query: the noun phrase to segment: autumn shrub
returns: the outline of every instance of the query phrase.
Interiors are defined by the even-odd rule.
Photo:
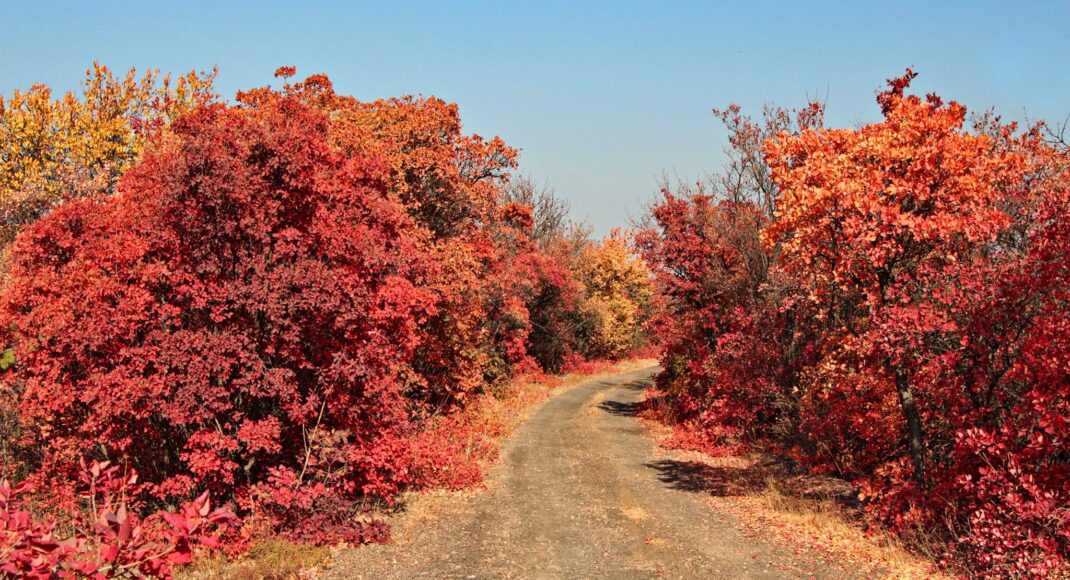
[[[573,353],[564,357],[560,371],[565,374],[591,375],[600,373],[605,371],[613,365],[612,361],[605,359],[590,359],[586,358],[581,355]]]
[[[15,243],[4,247],[0,304],[6,324],[0,331],[0,453],[4,475],[51,492],[25,495],[66,527],[80,504],[77,461],[88,455],[142,474],[126,492],[132,518],[205,492],[233,504],[243,521],[220,540],[232,555],[268,536],[319,544],[380,542],[390,533],[374,513],[402,490],[476,486],[497,453],[496,439],[546,390],[518,388],[517,378],[552,384],[554,371],[597,370],[590,314],[596,289],[586,272],[642,272],[621,241],[614,242],[606,266],[583,271],[578,265],[591,244],[588,229],[564,223],[560,204],[551,197],[511,199],[505,190],[517,153],[500,141],[463,133],[457,106],[439,99],[406,97],[365,102],[337,93],[323,74],[291,83],[292,67],[277,70],[285,84],[240,92],[233,106],[215,102],[209,75],[192,75],[159,84],[156,73],[116,81],[104,67],[96,67],[83,96],[54,101],[42,86],[0,105],[0,143],[7,151],[29,140],[42,147],[0,168],[0,206],[20,214],[2,226]],[[616,302],[610,309],[615,351],[643,346],[637,330],[645,305]],[[630,274],[628,300],[640,298],[642,277]],[[40,570],[63,571],[58,559]],[[93,128],[79,134],[67,122]]]
[[[720,200],[702,190],[678,195],[665,190],[664,202],[654,208],[651,216],[661,232],[650,229],[640,233],[636,242],[658,276],[659,290],[668,303],[650,323],[664,350],[665,371],[659,379],[663,398],[672,399],[673,422],[707,425],[727,438],[738,437],[773,414],[776,389],[770,387],[778,377],[769,361],[777,359],[776,311],[766,304],[768,272],[758,233],[767,220],[755,204]]]
[[[1057,170],[1035,133],[1014,138],[1008,126],[993,134],[964,132],[965,108],[933,96],[923,99],[902,93],[912,75],[897,79],[879,99],[886,121],[858,129],[813,131],[772,140],[765,149],[781,193],[776,223],[767,230],[768,241],[779,244],[780,263],[816,301],[819,317],[839,321],[820,340],[827,353],[814,370],[814,379],[834,388],[832,395],[849,404],[868,391],[873,399],[868,419],[865,411],[840,415],[838,420],[863,415],[847,444],[870,454],[853,474],[872,501],[871,510],[894,527],[915,523],[932,526],[946,522],[965,558],[991,573],[1039,573],[1067,555],[1068,544],[1058,536],[1059,521],[1045,519],[1046,503],[1066,505],[1067,477],[1059,475],[1059,452],[1041,459],[1052,469],[1030,489],[1031,477],[1019,481],[1016,453],[987,448],[974,429],[997,432],[1012,429],[1013,439],[1046,437],[1031,420],[1015,426],[1015,418],[1047,406],[1030,404],[1044,383],[1015,376],[1027,361],[1021,349],[1037,337],[1021,324],[1043,319],[1045,309],[1062,310],[1060,298],[1047,290],[1044,276],[1026,282],[1010,272],[1040,267],[1032,251],[1062,217],[1030,215],[1030,206],[1044,201],[1066,185],[1056,176],[1037,177],[1033,164],[1041,154]],[[989,509],[1002,513],[1006,524],[997,535],[975,524]],[[844,368],[856,371],[857,382],[835,380]],[[998,496],[970,483],[979,480],[1004,491]],[[965,507],[983,496],[989,508]],[[829,443],[822,430],[815,428],[811,437]],[[1020,307],[1008,311],[1000,303],[1021,301]],[[970,456],[991,454],[990,466]],[[1003,563],[991,557],[1002,552],[1010,554]],[[1005,480],[995,485],[989,470]],[[889,442],[888,432],[901,435]]]
[[[12,381],[22,386],[20,409],[26,437],[43,455],[34,479],[54,485],[57,501],[70,493],[65,477],[75,457],[88,453],[107,453],[142,473],[144,492],[160,501],[178,499],[204,488],[223,498],[239,496],[280,469],[296,473],[295,487],[322,484],[350,496],[390,497],[407,479],[405,460],[408,419],[402,382],[418,342],[417,325],[434,311],[432,297],[417,285],[430,259],[408,214],[390,200],[386,184],[375,177],[376,161],[337,156],[327,143],[327,117],[286,98],[254,111],[217,105],[198,109],[172,124],[170,133],[121,179],[120,196],[66,203],[28,228],[20,235],[2,307],[13,332],[16,363]]]
[[[372,171],[385,182],[390,199],[407,212],[415,225],[428,233],[422,247],[433,265],[419,280],[421,289],[429,294],[436,307],[418,322],[417,341],[405,398],[434,409],[444,406],[461,407],[490,381],[505,380],[513,374],[513,366],[527,356],[526,332],[530,323],[519,307],[520,298],[510,293],[500,296],[495,281],[512,277],[511,255],[494,234],[504,219],[500,210],[501,190],[508,172],[516,165],[516,152],[498,138],[487,139],[464,133],[457,105],[432,97],[406,97],[363,101],[336,93],[328,77],[314,74],[301,82],[287,82],[279,91],[266,86],[239,93],[238,100],[254,109],[282,99],[295,99],[329,117],[328,139],[332,149],[340,156],[382,160]],[[287,78],[295,74],[293,68],[283,67],[275,75]],[[508,331],[496,332],[503,325]]]
[[[131,488],[137,484],[137,473],[120,474],[120,468],[105,462],[83,463],[78,470],[78,486],[83,499],[72,520],[62,522],[41,513],[30,482],[12,483],[0,481],[0,575],[6,578],[54,578],[59,576],[106,578],[135,576],[170,577],[173,568],[190,562],[196,550],[218,548],[219,538],[237,518],[227,509],[212,509],[207,492],[194,501],[183,504],[177,512],[160,511],[142,520],[129,505]]]
[[[654,271],[666,309],[649,325],[665,349],[657,399],[648,403],[650,411],[679,426],[681,444],[702,447],[748,443],[779,451],[814,469],[848,478],[858,487],[870,518],[899,531],[928,528],[946,541],[946,564],[990,576],[1050,575],[1065,572],[1070,551],[1067,520],[1070,480],[1064,448],[1067,434],[1066,299],[1066,150],[1043,140],[1040,125],[1023,132],[988,115],[967,130],[965,107],[933,96],[909,96],[910,71],[877,96],[884,120],[854,129],[824,129],[817,105],[794,113],[768,108],[764,123],[754,122],[733,107],[719,113],[730,129],[731,156],[724,174],[698,190],[667,193],[636,242]]]
[[[239,500],[244,516],[242,535],[233,539],[230,551],[240,553],[246,549],[245,544],[268,538],[282,538],[293,542],[321,546],[329,546],[344,543],[354,546],[371,543],[384,543],[390,540],[390,528],[371,511],[375,504],[367,504],[334,482],[327,480],[304,482],[304,474],[285,467],[270,468],[266,481],[256,483]]]
[[[478,422],[478,417],[486,397],[480,397],[463,412],[434,418],[424,422],[412,441],[412,474],[415,489],[445,489],[456,490],[482,484],[487,466],[498,457],[498,446],[495,439],[502,434],[502,425],[495,423],[490,424]]]

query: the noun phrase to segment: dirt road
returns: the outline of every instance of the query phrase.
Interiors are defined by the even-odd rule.
[[[395,543],[344,552],[320,577],[333,578],[600,578],[700,577],[737,578],[852,577],[847,571],[821,564],[819,558],[778,548],[744,535],[732,517],[709,508],[703,491],[689,484],[688,464],[656,456],[654,443],[635,418],[635,408],[655,369],[648,369],[609,378],[589,381],[547,401],[509,441],[485,491],[448,496],[417,522],[397,526]]]

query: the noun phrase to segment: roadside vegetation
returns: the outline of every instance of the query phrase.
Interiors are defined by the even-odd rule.
[[[255,87],[226,102],[213,93],[213,74],[115,76],[99,65],[88,72],[83,92],[55,98],[41,85],[0,102],[0,211],[4,243],[0,338],[4,354],[0,379],[1,476],[12,483],[0,488],[0,519],[9,532],[0,539],[0,571],[12,575],[168,573],[200,552],[242,553],[266,538],[313,544],[382,542],[391,534],[377,514],[408,490],[466,487],[480,483],[520,384],[560,373],[588,372],[643,348],[650,279],[622,232],[599,242],[566,218],[564,205],[547,191],[528,193],[517,179],[517,152],[499,139],[463,133],[457,106],[432,97],[404,97],[365,102],[336,92],[323,74],[292,82],[294,68],[278,69],[279,86]]]
[[[664,348],[663,372],[645,407],[647,415],[674,426],[667,444],[725,456],[763,449],[810,471],[851,482],[866,525],[898,534],[906,545],[934,557],[947,571],[983,577],[1055,577],[1070,574],[1070,464],[1066,455],[1070,421],[1068,266],[1070,262],[1070,187],[1067,148],[1058,127],[1018,126],[989,113],[968,117],[965,106],[933,96],[910,95],[910,70],[876,96],[882,120],[850,129],[826,128],[819,102],[794,111],[769,106],[757,121],[733,106],[717,113],[729,129],[729,164],[707,182],[670,190],[653,206],[637,244],[655,276],[664,308],[650,324]]]
[[[910,94],[911,70],[876,94],[880,120],[848,129],[827,128],[820,102],[792,110],[769,106],[755,119],[734,105],[714,112],[729,130],[728,163],[704,182],[667,186],[634,231],[619,229],[598,240],[552,189],[522,174],[518,152],[502,140],[464,132],[458,105],[433,97],[405,96],[368,101],[336,92],[329,78],[280,67],[273,82],[223,98],[215,92],[216,73],[117,75],[95,63],[80,92],[57,96],[42,85],[0,99],[0,577],[171,576],[287,577],[330,560],[334,548],[390,541],[393,515],[438,493],[461,493],[481,486],[502,442],[536,404],[582,376],[619,371],[656,354],[663,369],[638,411],[715,505],[763,535],[803,544],[881,575],[1070,578],[1070,154],[1062,126],[1014,124],[937,96]]]

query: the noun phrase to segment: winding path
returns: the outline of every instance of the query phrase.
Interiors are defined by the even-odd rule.
[[[394,543],[343,552],[320,578],[639,578],[662,577],[766,578],[846,578],[852,575],[809,558],[800,561],[796,554],[744,535],[732,516],[711,510],[702,491],[688,484],[687,464],[656,456],[654,443],[634,417],[636,406],[655,369],[651,368],[603,379],[591,380],[556,396],[535,411],[507,443],[485,491],[448,496],[416,525],[401,526]]]

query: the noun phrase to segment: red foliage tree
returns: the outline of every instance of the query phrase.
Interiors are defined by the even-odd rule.
[[[760,289],[768,274],[768,262],[758,239],[759,228],[766,220],[756,204],[745,202],[719,201],[702,191],[680,197],[666,191],[664,201],[651,211],[659,230],[647,229],[637,237],[637,244],[656,276],[658,291],[667,298],[666,307],[651,324],[662,340],[666,372],[658,380],[669,391],[667,404],[673,409],[673,422],[698,422],[710,428],[715,439],[742,434],[769,414],[776,391],[768,385],[769,353],[763,346],[763,334],[754,335],[755,325],[766,325],[769,313],[760,308]]]
[[[522,202],[507,202],[503,189],[517,154],[500,140],[463,134],[456,105],[433,98],[404,98],[365,102],[335,93],[327,77],[315,74],[304,81],[239,93],[237,106],[201,105],[155,133],[136,165],[121,177],[116,195],[66,202],[20,233],[0,305],[5,320],[1,370],[0,429],[20,435],[14,453],[5,437],[1,456],[56,492],[44,502],[70,510],[77,504],[72,477],[85,454],[139,470],[144,480],[130,490],[146,508],[187,498],[202,488],[237,503],[245,520],[239,544],[264,529],[294,539],[321,543],[383,541],[389,530],[360,513],[368,498],[390,501],[400,488],[474,484],[496,447],[463,412],[510,376],[556,371],[581,352],[584,287],[574,276],[568,254],[533,241],[535,223],[547,219]],[[282,67],[276,76],[293,77],[293,67]]]
[[[983,255],[981,251],[1010,221],[994,202],[1024,177],[1022,159],[994,149],[989,137],[962,132],[966,109],[955,103],[946,104],[934,96],[926,100],[901,94],[910,79],[910,73],[879,98],[886,120],[857,130],[812,130],[770,141],[767,150],[773,176],[780,189],[777,221],[765,232],[770,242],[779,244],[780,262],[788,274],[799,280],[812,302],[819,305],[818,316],[829,318],[849,336],[830,335],[837,349],[858,337],[857,351],[842,354],[874,367],[872,374],[893,381],[908,432],[906,437],[917,481],[924,480],[926,455],[923,437],[923,417],[913,387],[919,353],[940,334],[953,330],[954,323],[944,305],[930,301],[932,278]]]
[[[336,154],[328,141],[328,117],[291,98],[282,98],[251,110],[218,105],[201,108],[175,122],[171,131],[122,180],[118,197],[100,201],[79,201],[62,206],[19,236],[2,308],[14,335],[17,364],[13,381],[23,389],[20,409],[30,442],[42,449],[43,459],[36,476],[61,486],[78,454],[101,454],[141,471],[144,491],[158,498],[182,497],[202,488],[241,499],[253,484],[290,472],[297,486],[317,481],[348,497],[363,495],[388,497],[405,481],[407,410],[402,393],[419,339],[417,328],[435,313],[433,296],[417,285],[432,267],[421,230],[392,198],[376,161]]]
[[[732,107],[721,115],[731,129],[735,156],[717,185],[722,202],[705,195],[669,196],[651,212],[655,224],[638,239],[659,279],[669,310],[654,326],[668,346],[661,382],[668,416],[698,425],[707,442],[770,443],[816,469],[850,478],[859,486],[870,515],[898,530],[919,527],[943,533],[954,559],[982,575],[1048,575],[1066,571],[1070,554],[1070,475],[1065,449],[1070,423],[1070,382],[1066,354],[1070,331],[1067,296],[1068,153],[1042,141],[1040,126],[1023,133],[988,116],[972,130],[965,128],[965,107],[932,95],[922,98],[905,93],[914,74],[909,71],[877,97],[885,119],[856,129],[820,129],[818,107],[805,108],[795,124],[772,122],[781,131],[771,136]],[[759,161],[752,149],[764,141],[765,158]]]
[[[330,117],[329,138],[332,149],[342,156],[381,159],[377,174],[386,182],[391,198],[404,207],[418,226],[430,232],[426,247],[437,267],[421,279],[421,287],[433,295],[436,311],[421,323],[413,374],[405,393],[411,400],[422,402],[428,410],[462,407],[468,397],[484,388],[487,377],[509,377],[510,369],[496,364],[498,345],[493,342],[493,322],[488,314],[492,299],[491,271],[500,270],[503,257],[493,239],[492,228],[502,217],[498,210],[506,173],[515,166],[516,152],[498,138],[488,139],[463,133],[458,106],[433,97],[425,98],[403,97],[366,102],[336,93],[330,81],[324,75],[313,75],[301,82],[287,83],[280,91],[265,87],[239,93],[238,100],[253,108],[284,98],[294,98]],[[284,66],[283,76],[292,76],[295,72]]]
[[[794,436],[793,414],[800,357],[808,339],[792,283],[776,266],[776,249],[767,252],[759,235],[770,224],[777,202],[777,191],[760,151],[765,140],[780,133],[821,126],[823,110],[816,105],[797,111],[768,107],[760,123],[742,114],[736,105],[715,113],[730,129],[729,159],[722,173],[707,181],[671,194],[666,187],[663,200],[650,210],[650,223],[636,236],[637,247],[655,275],[657,290],[664,305],[649,325],[663,346],[663,372],[657,380],[664,395],[649,405],[657,406],[661,415],[693,432],[680,434],[709,450],[721,451],[746,439],[770,439],[774,429],[781,436]]]

